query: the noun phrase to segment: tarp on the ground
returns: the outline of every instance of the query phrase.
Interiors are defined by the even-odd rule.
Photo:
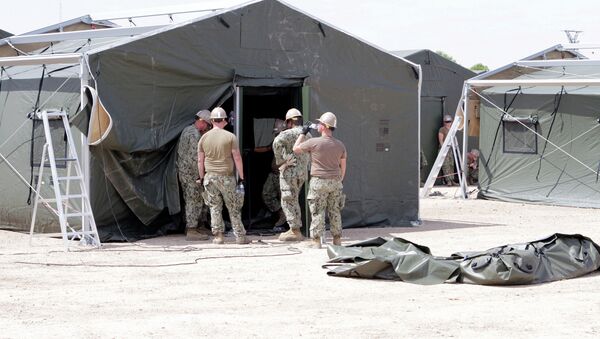
[[[578,277],[600,269],[600,247],[589,238],[576,234],[570,235],[557,233],[539,240],[517,244],[511,244],[477,252],[457,252],[448,257],[435,257],[428,247],[422,246],[401,238],[386,239],[382,238],[375,238],[347,246],[335,246],[331,244],[328,248],[330,275],[347,277],[397,280],[425,285],[438,284],[446,282],[459,282],[486,285],[509,285],[534,284]]]

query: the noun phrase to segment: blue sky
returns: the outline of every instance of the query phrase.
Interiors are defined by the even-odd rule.
[[[444,51],[455,58],[459,63],[467,67],[479,62],[495,68],[559,43],[567,43],[564,29],[575,29],[585,31],[580,37],[581,43],[599,43],[600,27],[596,16],[600,11],[600,1],[586,0],[504,0],[500,1],[478,0],[431,0],[425,1],[381,0],[287,0],[285,1],[363,39],[389,50],[418,49],[424,48]],[[87,14],[102,18],[144,13],[149,9],[159,10],[167,2],[163,0],[98,0],[92,1],[70,0],[11,0],[10,9],[4,8],[0,13],[0,29],[19,34]],[[170,0],[169,7],[178,9],[227,7],[231,5],[246,2],[242,0]],[[168,23],[167,17],[136,20],[137,25],[151,23]],[[175,15],[175,21],[187,19],[190,15]],[[125,20],[118,24],[129,25]]]

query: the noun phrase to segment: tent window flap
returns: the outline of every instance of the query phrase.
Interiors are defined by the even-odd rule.
[[[537,139],[537,123],[529,119],[525,119],[518,121],[516,119],[509,121],[503,121],[503,152],[506,153],[531,154],[538,154]]]

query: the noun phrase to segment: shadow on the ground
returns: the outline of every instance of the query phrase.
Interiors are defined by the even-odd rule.
[[[377,237],[382,237],[401,236],[406,233],[440,231],[454,229],[477,228],[484,227],[505,226],[504,224],[494,223],[480,223],[461,221],[453,221],[429,219],[424,219],[421,226],[393,227],[377,227],[349,228],[343,230],[343,241],[351,241],[360,240]],[[145,244],[150,247],[162,247],[167,248],[171,246],[181,247],[199,245],[204,245],[201,247],[212,247],[211,241],[194,241],[188,242],[182,234],[173,234],[171,235],[142,240],[130,245],[135,246],[139,246]],[[278,239],[278,234],[268,230],[263,234],[260,232],[249,232],[249,238],[257,245],[261,244],[260,240],[264,240],[270,242]],[[213,246],[219,248],[231,248],[236,247],[235,242],[235,238],[231,233],[227,233],[225,239],[227,246],[223,247],[218,245]],[[115,248],[121,248],[128,243],[113,243]],[[331,235],[328,229],[326,233],[326,240],[331,241]],[[108,248],[112,248],[112,246],[107,246]]]
[[[401,227],[379,227],[357,228],[344,229],[343,232],[344,238],[355,239],[362,239],[380,236],[387,237],[392,235],[390,234],[398,234],[420,232],[424,232],[445,230],[454,229],[475,228],[486,227],[505,226],[505,224],[493,223],[480,223],[460,221],[446,221],[430,219],[425,219],[421,226]]]

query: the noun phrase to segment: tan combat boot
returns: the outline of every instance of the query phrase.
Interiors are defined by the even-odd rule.
[[[291,229],[279,235],[279,240],[282,241],[302,241],[304,238],[299,229]]]
[[[283,211],[283,209],[279,209],[278,212],[278,218],[276,222],[275,223],[275,227],[281,226],[285,224],[287,221],[285,214]]]
[[[341,235],[334,235],[333,238],[333,245],[341,246]]]
[[[212,235],[212,232],[210,228],[211,227],[207,228],[202,226],[198,226],[196,229],[198,233],[209,235],[209,236]]]
[[[308,245],[309,248],[313,248],[320,249],[321,247],[321,239],[320,237],[316,237],[311,239],[309,244]]]
[[[204,241],[209,239],[209,235],[202,233],[201,234],[197,228],[186,228],[185,232],[186,240],[187,241]]]
[[[240,245],[247,244],[251,244],[249,243],[253,242],[244,235],[236,238],[236,244]]]
[[[217,232],[212,240],[213,244],[224,244],[224,237],[222,232]]]

